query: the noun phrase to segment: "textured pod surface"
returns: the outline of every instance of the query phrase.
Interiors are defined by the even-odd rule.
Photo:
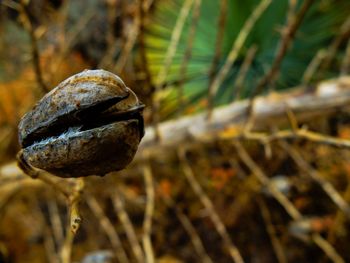
[[[43,97],[32,110],[23,117],[19,125],[19,141],[23,149],[23,156],[28,163],[34,166],[48,171],[62,177],[77,177],[91,175],[103,175],[109,172],[123,169],[133,159],[143,134],[143,119],[141,114],[143,106],[132,91],[126,87],[122,80],[112,73],[102,70],[86,70],[67,79]]]

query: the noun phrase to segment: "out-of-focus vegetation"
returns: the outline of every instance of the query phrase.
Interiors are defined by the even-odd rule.
[[[346,0],[120,0],[0,0],[0,262],[259,262],[349,262],[350,176],[349,158],[350,46],[350,2]],[[102,68],[119,75],[137,94],[146,105],[144,115],[147,131],[135,160],[126,170],[101,177],[86,177],[79,208],[84,220],[75,237],[69,230],[69,213],[66,199],[56,188],[24,175],[16,166],[15,157],[18,151],[17,126],[20,119],[43,95],[64,79],[87,68]],[[73,191],[81,182],[73,178],[54,181]]]

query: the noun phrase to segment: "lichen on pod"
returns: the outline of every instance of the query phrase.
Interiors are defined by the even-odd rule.
[[[144,127],[142,113],[144,106],[138,99],[134,92],[126,86],[122,80],[114,74],[103,70],[86,70],[65,80],[47,94],[35,105],[33,109],[23,116],[19,125],[19,141],[23,151],[23,157],[26,162],[35,167],[46,170],[60,177],[79,177],[91,175],[104,175],[109,172],[123,169],[132,161],[144,132]]]

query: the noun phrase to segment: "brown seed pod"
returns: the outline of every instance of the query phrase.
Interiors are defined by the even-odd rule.
[[[86,70],[65,80],[41,99],[31,111],[24,115],[19,125],[19,141],[22,148],[24,160],[35,167],[43,169],[61,177],[78,177],[90,175],[103,175],[109,172],[120,170],[130,163],[134,156],[144,132],[143,118],[141,114],[144,106],[139,101],[136,95],[128,88],[118,76],[103,70]]]

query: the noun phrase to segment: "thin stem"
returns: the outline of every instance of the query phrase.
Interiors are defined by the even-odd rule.
[[[23,0],[21,0],[20,4],[20,8],[19,10],[22,15],[23,19],[23,22],[24,26],[28,33],[30,37],[31,43],[31,53],[33,66],[37,82],[39,86],[39,87],[43,93],[48,93],[49,89],[45,83],[43,77],[42,70],[40,64],[40,57],[37,37],[36,37],[34,28],[30,19],[29,9],[28,8],[28,4]]]
[[[154,254],[152,246],[151,236],[152,230],[152,221],[154,210],[154,205],[155,207],[154,200],[155,196],[152,175],[152,171],[150,165],[145,165],[143,169],[143,174],[145,183],[147,200],[146,204],[144,220],[143,225],[143,230],[144,232],[142,240],[146,258],[146,263],[151,263],[155,262]]]
[[[107,236],[112,246],[116,256],[119,262],[125,263],[129,262],[127,255],[122,245],[122,243],[115,228],[110,220],[106,215],[101,206],[98,202],[95,197],[88,193],[84,196],[86,196],[86,201],[89,207],[96,217],[101,225],[101,226],[103,230]]]
[[[226,77],[229,71],[232,67],[238,56],[248,36],[252,30],[255,24],[270,4],[271,4],[272,0],[262,0],[258,6],[256,6],[254,10],[250,16],[249,16],[233,44],[229,53],[223,66],[218,73],[209,88],[208,101],[208,116],[210,119],[213,105],[213,100],[220,86]]]
[[[120,221],[124,228],[129,242],[134,255],[137,261],[138,262],[143,263],[144,261],[144,255],[142,251],[142,249],[139,243],[135,230],[129,217],[126,211],[125,210],[124,205],[121,199],[120,195],[118,191],[116,191],[113,195],[113,205],[116,213]]]
[[[213,204],[209,197],[207,196],[197,180],[194,175],[192,169],[189,164],[186,158],[186,153],[185,149],[179,149],[178,154],[179,159],[181,167],[188,182],[192,189],[195,193],[204,207],[205,207],[208,212],[209,216],[215,227],[217,231],[223,240],[225,245],[228,250],[231,257],[234,262],[239,263],[243,263],[244,261],[238,249],[234,244],[231,239],[224,224],[217,213]]]
[[[178,87],[179,91],[178,98],[178,106],[179,112],[178,110],[179,115],[180,115],[184,108],[184,93],[183,88],[185,81],[187,67],[190,60],[192,56],[192,48],[196,31],[200,15],[201,0],[195,0],[193,10],[192,19],[190,27],[188,34],[187,44],[185,52],[182,63],[181,64],[179,72],[179,82]]]
[[[295,15],[294,19],[288,19],[286,27],[283,31],[282,37],[281,37],[274,60],[269,70],[263,77],[259,82],[252,95],[250,100],[253,100],[256,95],[260,94],[263,89],[264,89],[266,85],[273,85],[277,78],[283,60],[288,50],[291,45],[296,33],[302,22],[307,12],[311,6],[314,0],[304,0],[300,9]],[[252,105],[252,102],[248,112],[250,115]]]

